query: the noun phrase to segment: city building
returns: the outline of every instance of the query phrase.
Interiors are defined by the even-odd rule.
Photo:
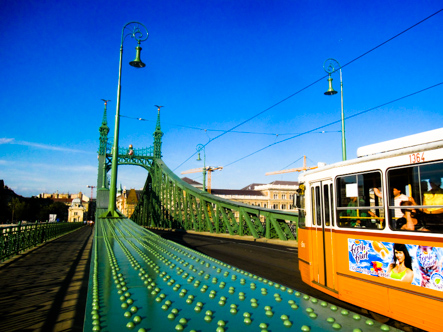
[[[74,199],[78,198],[81,200],[81,204],[86,208],[86,211],[89,211],[89,205],[91,201],[92,200],[81,192],[77,193],[79,194],[59,193],[58,191],[55,193],[42,193],[37,196],[37,198],[48,198],[55,202],[61,202],[70,207]]]
[[[202,190],[203,189],[203,185],[202,184],[187,177],[184,177],[180,179],[187,183],[197,188],[198,189]]]
[[[117,193],[116,204],[117,209],[124,215],[129,218],[131,217],[138,202],[141,194],[142,194],[143,190],[139,190],[131,189],[129,191],[125,189],[127,188],[122,189],[121,186]]]
[[[241,189],[211,189],[211,194],[234,201],[265,208],[287,211],[291,211],[294,209],[293,204],[294,195],[299,187],[299,183],[296,181],[273,181],[272,183],[266,184],[253,183]],[[182,178],[182,180],[199,189],[203,189],[202,184],[186,177]]]
[[[261,184],[253,183],[239,190],[225,189],[212,189],[211,194],[234,201],[260,207],[278,210],[289,211],[294,210],[293,203],[294,195],[299,187],[299,183],[295,181],[274,181],[268,184]]]
[[[87,213],[86,207],[82,205],[82,199],[78,197],[73,199],[71,204],[68,210],[68,222],[81,222],[85,221],[87,216],[86,211]]]
[[[68,222],[81,222],[87,220],[94,220],[94,208],[90,208],[96,205],[94,205],[92,200],[81,192],[77,194],[61,193],[58,192],[54,193],[42,193],[37,196],[39,198],[43,198],[50,199],[55,202],[61,202],[69,207],[68,212]]]

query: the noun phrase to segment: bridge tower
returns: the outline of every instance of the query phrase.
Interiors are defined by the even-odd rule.
[[[98,168],[97,191],[97,209],[109,209],[110,188],[107,173],[112,169],[112,160],[113,156],[110,143],[108,141],[109,128],[107,124],[107,103],[110,101],[102,99],[105,103],[102,123],[99,128],[100,136],[100,141],[98,153]],[[155,131],[153,132],[154,142],[153,146],[146,148],[142,148],[134,149],[131,144],[128,148],[118,147],[117,156],[117,165],[129,165],[140,166],[146,169],[150,174],[151,168],[155,159],[161,159],[161,149],[163,132],[161,131],[160,118],[160,108],[164,106],[156,106],[158,111]]]
[[[155,131],[153,135],[154,139],[154,158],[161,159],[162,155],[161,154],[161,146],[162,144],[161,139],[163,135],[163,132],[161,131],[160,120],[160,110],[163,106],[154,105],[158,108],[158,113],[157,118],[156,127]]]
[[[99,140],[100,142],[98,154],[98,167],[97,190],[97,195],[96,200],[97,204],[97,208],[102,209],[107,209],[108,205],[109,197],[109,188],[107,178],[107,164],[106,160],[107,156],[107,149],[109,128],[107,124],[107,103],[111,100],[106,100],[102,99],[104,102],[104,111],[102,123],[99,128],[100,136]]]

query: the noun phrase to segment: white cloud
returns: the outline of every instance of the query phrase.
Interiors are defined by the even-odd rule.
[[[23,141],[17,141],[13,138],[0,138],[0,144],[13,144],[17,145],[28,146],[36,148],[41,149],[56,151],[68,152],[77,153],[84,153],[89,154],[92,152],[90,151],[80,150],[63,147],[55,146],[44,144],[31,142]]]
[[[11,138],[0,138],[0,144],[8,144],[10,143],[15,139]]]

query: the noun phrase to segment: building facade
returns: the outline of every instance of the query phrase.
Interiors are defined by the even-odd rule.
[[[294,196],[299,187],[299,183],[295,181],[274,181],[268,184],[259,184],[253,183],[239,190],[219,189],[212,189],[211,193],[217,196],[234,201],[243,203],[259,207],[285,211],[290,211],[294,210],[293,203]]]
[[[126,190],[126,188],[122,189],[120,188],[118,191],[116,201],[116,206],[119,211],[124,215],[129,218],[132,216],[133,212],[139,201],[140,195],[141,195],[143,191],[141,190],[129,189],[131,190]]]
[[[79,198],[82,204],[86,209],[86,211],[89,211],[89,206],[91,199],[85,195],[81,192],[77,193],[79,194],[59,193],[58,191],[55,193],[42,193],[37,196],[39,198],[48,198],[55,202],[61,202],[70,207],[74,199]]]
[[[68,210],[68,222],[81,222],[85,221],[87,216],[87,212],[86,207],[82,205],[82,200],[79,198],[74,198]]]
[[[241,189],[212,189],[210,194],[237,202],[239,202],[255,206],[277,210],[288,211],[294,210],[293,203],[294,196],[300,184],[296,181],[274,181],[268,184],[263,184],[253,183]],[[183,178],[181,179],[199,189],[202,189],[202,184],[188,178]]]
[[[92,200],[81,192],[77,194],[61,193],[58,192],[54,193],[41,193],[36,197],[41,198],[50,199],[55,202],[60,202],[68,206],[68,222],[82,222],[86,220],[90,220],[94,219],[93,212],[90,208],[93,204]]]

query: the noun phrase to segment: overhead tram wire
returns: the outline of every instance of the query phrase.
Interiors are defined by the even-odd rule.
[[[212,141],[222,136],[227,133],[231,132],[234,129],[248,122],[258,116],[262,114],[284,102],[301,92],[314,85],[329,75],[325,75],[319,79],[299,90],[269,107],[237,125],[221,134],[215,137],[205,144],[205,146],[209,144]],[[406,29],[373,48],[350,61],[344,64],[342,68],[352,63],[375,50],[387,43],[398,37],[408,31],[422,23],[434,16],[443,11],[443,8],[429,16]]]
[[[303,157],[302,155],[301,157],[297,159],[297,160],[291,163],[279,170],[280,171],[287,169],[289,167],[294,164],[298,161],[302,159]]]
[[[427,17],[413,25],[394,36],[382,43],[366,52],[350,61],[344,64],[341,68],[342,68],[352,63],[366,55],[371,52],[377,49],[387,43],[398,37],[403,34],[429,19],[443,11],[443,8]]]
[[[240,161],[249,157],[257,153],[276,145],[290,140],[316,131],[334,124],[342,122],[340,118],[339,120],[334,121],[316,128],[310,130],[293,136],[274,143],[268,145],[247,155],[232,162],[223,166],[225,168]],[[428,87],[409,94],[371,108],[346,117],[345,116],[345,120],[347,120],[369,112],[379,108],[393,103],[420,93],[442,85],[443,85],[443,82],[441,82]]]
[[[298,134],[296,133],[276,133],[262,132],[242,131],[238,131],[232,130],[231,133],[247,134],[256,135],[278,136],[284,136]],[[162,125],[166,124],[167,125],[186,128],[191,129],[208,132],[225,132],[225,130],[221,129],[208,129],[190,126],[170,123],[166,122],[162,122]],[[156,122],[153,120],[144,119],[142,118],[132,117],[124,115],[120,115],[120,117],[122,117],[135,120],[151,122]],[[341,132],[339,131],[322,131],[317,133],[336,132]]]
[[[262,111],[244,121],[230,129],[211,139],[204,145],[206,147],[208,144],[226,134],[233,131],[233,130],[257,117],[262,114],[277,106],[312,86],[321,81],[329,75],[324,75],[324,76],[285,98],[276,103]],[[392,37],[373,48],[341,66],[341,68],[345,67],[375,50],[405,33],[413,28],[417,27],[417,26],[443,11],[443,8],[441,9],[418,22]],[[174,169],[173,171],[177,170],[180,167],[193,157],[197,152],[195,152],[188,158]],[[306,134],[302,133],[303,134],[297,135],[279,142],[281,142]],[[325,127],[326,126],[322,126],[317,129]],[[269,146],[279,143],[277,142]]]
[[[162,126],[164,124],[173,126],[180,127],[197,130],[201,131],[216,132],[225,132],[225,130],[221,129],[208,129],[190,126],[177,124],[170,123],[166,122],[162,122]],[[230,132],[244,134],[263,135],[276,136],[289,135],[293,135],[293,133],[282,133],[284,134],[276,133],[255,132],[245,131],[232,131]],[[124,115],[120,115],[120,117],[122,117],[135,120],[151,122],[156,122],[153,120],[144,119],[142,118],[132,117]]]

